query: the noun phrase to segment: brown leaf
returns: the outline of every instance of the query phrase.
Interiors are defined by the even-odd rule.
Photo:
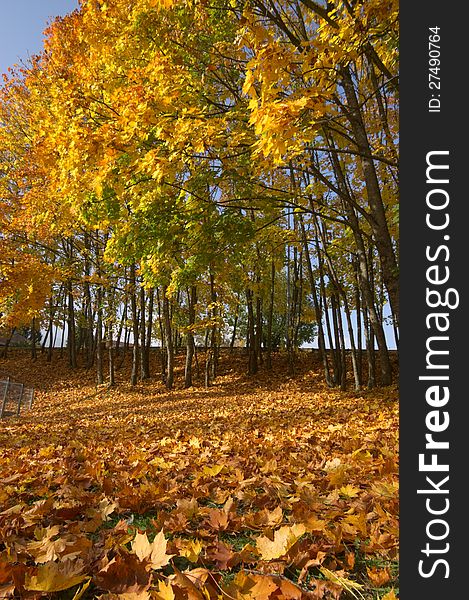
[[[386,584],[391,580],[391,576],[390,572],[388,568],[379,568],[375,567],[369,568],[367,566],[367,572],[368,576],[374,585],[376,587],[380,587]]]
[[[99,589],[117,594],[132,593],[142,593],[149,589],[153,575],[146,570],[146,564],[141,562],[136,556],[129,554],[115,556],[112,560],[93,577],[93,581]]]
[[[14,596],[16,587],[14,583],[10,584],[0,585],[0,599],[2,600],[15,597]]]

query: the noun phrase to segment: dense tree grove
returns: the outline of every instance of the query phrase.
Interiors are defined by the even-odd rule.
[[[163,346],[161,372],[168,389],[174,385],[174,353],[186,351],[185,386],[192,385],[192,366],[200,346],[206,347],[204,370],[207,386],[216,376],[219,347],[245,345],[249,372],[271,367],[271,354],[279,346],[287,351],[292,372],[300,344],[316,339],[329,386],[389,385],[392,377],[385,323],[387,313],[397,343],[399,318],[398,261],[398,0],[245,0],[189,0],[82,0],[78,11],[54,21],[47,30],[42,54],[5,76],[0,93],[0,311],[4,329],[26,326],[43,332],[43,352],[62,344],[72,368],[82,365],[97,370],[97,382],[114,384],[114,366],[132,354],[132,383],[156,375],[150,372],[149,347],[157,342]]]

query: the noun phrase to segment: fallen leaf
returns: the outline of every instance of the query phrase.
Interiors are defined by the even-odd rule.
[[[256,546],[262,559],[265,560],[270,560],[279,558],[285,555],[288,551],[305,532],[307,528],[302,524],[295,524],[291,526],[284,526],[274,532],[274,539],[272,540],[265,536],[258,537],[256,541]]]
[[[379,568],[375,567],[369,568],[367,566],[367,572],[368,576],[376,588],[377,587],[381,587],[386,584],[391,580],[391,576],[390,572],[388,568]]]
[[[146,534],[137,532],[134,540],[131,545],[132,550],[138,557],[142,561],[146,561],[151,568],[155,570],[159,569],[168,564],[173,555],[166,555],[167,543],[162,529],[155,537],[152,543],[150,543]]]
[[[49,592],[57,592],[65,590],[84,581],[88,576],[82,573],[84,566],[83,561],[72,561],[68,560],[60,563],[52,562],[48,562],[38,567],[36,575],[30,575],[26,573],[24,586],[26,590]]]

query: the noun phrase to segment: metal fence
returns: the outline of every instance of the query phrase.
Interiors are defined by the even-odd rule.
[[[22,408],[31,409],[34,397],[34,389],[26,386],[22,383],[11,381],[9,377],[8,378],[0,381],[0,419],[9,416],[19,416]]]

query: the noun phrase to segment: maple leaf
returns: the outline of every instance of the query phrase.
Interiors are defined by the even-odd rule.
[[[25,581],[24,588],[32,591],[55,592],[62,591],[82,582],[89,576],[82,573],[84,566],[83,561],[75,561],[67,560],[59,563],[53,562],[48,562],[42,565],[37,568],[37,573],[33,575],[26,573]]]
[[[65,541],[61,538],[54,540],[51,539],[60,533],[60,527],[56,525],[54,526],[45,528],[37,527],[34,532],[37,541],[31,542],[27,545],[27,549],[30,554],[35,557],[37,563],[42,563],[57,560],[66,547]]]
[[[219,465],[214,465],[213,467],[205,466],[203,469],[203,474],[206,475],[213,477],[217,476],[225,467],[225,465],[221,464],[222,465],[218,464]]]
[[[373,583],[375,587],[381,587],[389,582],[391,578],[390,572],[388,568],[379,568],[375,567],[369,568],[367,566],[367,572],[368,576]]]
[[[158,590],[151,593],[154,600],[175,600],[176,597],[174,593],[172,585],[170,581],[158,581]]]
[[[182,588],[188,597],[188,600],[205,600],[203,590],[205,581],[206,581],[209,574],[206,569],[195,569],[191,571],[181,572],[174,566],[175,576],[175,582],[178,587]]]
[[[352,498],[357,496],[361,491],[361,489],[352,485],[348,484],[339,488],[339,493],[348,498]]]
[[[194,540],[190,539],[191,540],[184,540],[181,547],[179,551],[179,555],[187,558],[191,562],[197,562],[199,556],[203,548],[203,544],[198,540]]]
[[[279,583],[280,590],[284,598],[290,600],[302,600],[303,595],[302,590],[295,585],[291,582],[285,579],[281,579]]]
[[[152,543],[150,543],[146,534],[137,532],[135,537],[131,545],[132,550],[141,561],[146,561],[148,565],[151,569],[157,570],[168,564],[170,560],[174,555],[170,555],[166,554],[167,542],[164,536],[163,530],[161,530],[155,537]]]
[[[291,526],[284,526],[274,532],[274,539],[272,540],[265,536],[258,537],[256,541],[256,546],[260,555],[263,560],[270,560],[279,558],[285,555],[290,549],[306,531],[306,527],[302,524],[295,524]]]
[[[176,505],[177,503],[177,509],[183,513],[188,519],[192,518],[198,514],[199,508],[197,500],[194,497],[190,500],[182,498],[184,499],[178,499]]]
[[[151,584],[152,576],[146,569],[146,565],[142,564],[134,555],[128,554],[115,556],[107,565],[94,575],[93,580],[97,587],[103,590],[118,594],[141,594],[147,591]]]
[[[105,497],[100,501],[98,509],[99,513],[104,521],[107,521],[109,516],[118,508],[118,503],[109,499],[109,498]]]
[[[280,525],[282,521],[283,517],[283,513],[282,508],[279,506],[272,511],[269,511],[266,507],[260,511],[245,516],[245,521],[248,526],[252,528],[259,529]]]
[[[249,590],[249,597],[256,600],[268,600],[271,594],[278,589],[278,585],[271,577],[255,575],[253,579],[255,582],[254,586]]]
[[[228,527],[229,521],[229,516],[225,510],[216,508],[205,509],[208,515],[208,520],[211,526],[212,527],[217,530],[224,530]]]

